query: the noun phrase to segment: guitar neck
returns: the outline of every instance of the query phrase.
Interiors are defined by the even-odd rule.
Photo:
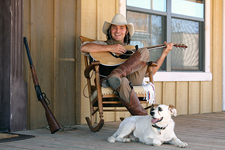
[[[150,46],[148,47],[144,47],[147,48],[149,50],[153,50],[167,47],[163,44],[159,44],[161,45]],[[136,49],[135,50],[133,45],[129,45],[124,47],[128,50],[135,51]]]
[[[158,45],[146,47],[148,50],[153,50],[163,48],[167,47],[163,44],[159,44],[161,45]]]
[[[159,44],[161,45],[150,46],[148,47],[144,47],[147,48],[149,50],[153,50],[167,47],[163,44]],[[181,48],[185,50],[187,47],[187,46],[183,44],[173,43],[173,47],[174,46],[177,48]],[[130,50],[135,50],[137,49],[133,49],[133,48]]]

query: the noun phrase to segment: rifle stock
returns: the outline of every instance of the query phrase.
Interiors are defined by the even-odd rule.
[[[49,107],[48,106],[49,101],[44,92],[43,94],[39,85],[36,73],[35,68],[32,61],[28,45],[26,37],[23,38],[23,39],[26,49],[26,50],[28,57],[29,62],[32,75],[36,93],[38,100],[39,101],[41,102],[45,110],[45,114],[47,119],[48,124],[50,128],[51,133],[53,134],[59,130],[61,129],[57,121],[51,111]],[[46,98],[48,100],[48,104],[46,101]]]

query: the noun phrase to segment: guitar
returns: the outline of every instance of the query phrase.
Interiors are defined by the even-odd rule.
[[[114,69],[119,65],[126,61],[129,57],[135,53],[136,49],[134,45],[128,45],[124,48],[128,51],[124,54],[120,55],[119,56],[114,53],[108,52],[102,52],[90,53],[90,55],[94,62],[95,61],[99,61],[100,63],[100,73],[102,76],[106,76]],[[163,44],[160,45],[158,45],[146,47],[148,50],[153,50],[167,47]],[[180,48],[185,50],[188,47],[185,44],[173,43],[173,46],[177,48]]]

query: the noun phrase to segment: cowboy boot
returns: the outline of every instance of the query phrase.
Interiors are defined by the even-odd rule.
[[[130,74],[141,69],[142,68],[146,66],[146,62],[142,61],[139,61],[141,56],[141,53],[138,51],[136,51],[132,56],[127,59],[124,63],[120,65],[115,69],[103,80],[102,85],[104,88],[108,88],[106,87],[110,86],[114,89],[116,89],[120,86],[121,82],[121,77],[125,77]]]
[[[147,111],[143,108],[140,102],[138,97],[137,96],[134,90],[132,89],[131,88],[130,99],[129,97],[129,102],[125,100],[121,99],[120,99],[122,103],[127,109],[131,114],[132,115],[148,115]]]

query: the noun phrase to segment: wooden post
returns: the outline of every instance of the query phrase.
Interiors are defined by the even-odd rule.
[[[12,132],[15,131],[26,130],[27,126],[27,98],[26,85],[23,79],[23,44],[22,40],[23,32],[23,28],[22,24],[23,20],[23,0],[2,0],[0,7],[0,20],[1,18],[0,28],[0,79],[0,132],[4,131],[8,131]]]

